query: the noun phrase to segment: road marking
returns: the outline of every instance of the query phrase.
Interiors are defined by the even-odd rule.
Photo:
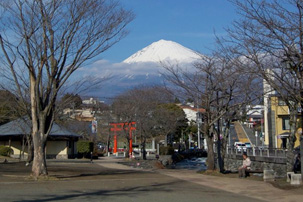
[[[250,142],[250,141],[247,136],[243,128],[239,122],[234,122],[235,130],[238,137],[239,141],[244,143],[246,142]]]

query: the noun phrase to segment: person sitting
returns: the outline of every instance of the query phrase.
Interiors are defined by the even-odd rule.
[[[246,153],[243,153],[243,161],[242,166],[240,166],[238,170],[239,172],[239,178],[244,178],[248,175],[246,175],[247,171],[251,169],[251,161],[249,157],[248,157]]]
[[[301,160],[300,153],[298,153],[295,158],[295,162],[293,168],[294,173],[301,173]]]

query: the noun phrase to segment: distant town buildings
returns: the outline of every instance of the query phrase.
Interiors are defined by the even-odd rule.
[[[251,128],[257,123],[261,123],[263,122],[263,118],[264,106],[262,105],[257,105],[251,106],[253,105],[250,105],[246,106],[246,112],[248,127]]]
[[[95,105],[100,103],[104,103],[104,101],[100,101],[97,99],[93,98],[89,98],[89,99],[82,100],[82,103],[85,105]]]
[[[196,122],[197,120],[197,115],[199,115],[199,120],[203,121],[202,120],[202,114],[205,113],[205,109],[201,108],[193,107],[195,106],[191,103],[188,103],[184,105],[179,104],[180,108],[182,108],[185,114],[188,121],[188,125],[189,124],[192,122]],[[197,113],[198,112],[200,113]]]

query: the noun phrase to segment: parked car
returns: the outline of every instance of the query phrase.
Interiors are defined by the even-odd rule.
[[[237,151],[241,152],[243,149],[243,152],[246,152],[247,148],[246,149],[246,144],[241,142],[236,142],[234,143],[234,147]]]
[[[252,146],[250,142],[245,142],[246,148],[251,148]]]

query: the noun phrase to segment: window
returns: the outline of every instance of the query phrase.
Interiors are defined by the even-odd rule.
[[[285,130],[289,130],[290,128],[289,122],[289,118],[287,117],[283,117],[282,120],[282,129]]]
[[[286,105],[285,101],[280,98],[278,100],[278,106],[285,106]]]

